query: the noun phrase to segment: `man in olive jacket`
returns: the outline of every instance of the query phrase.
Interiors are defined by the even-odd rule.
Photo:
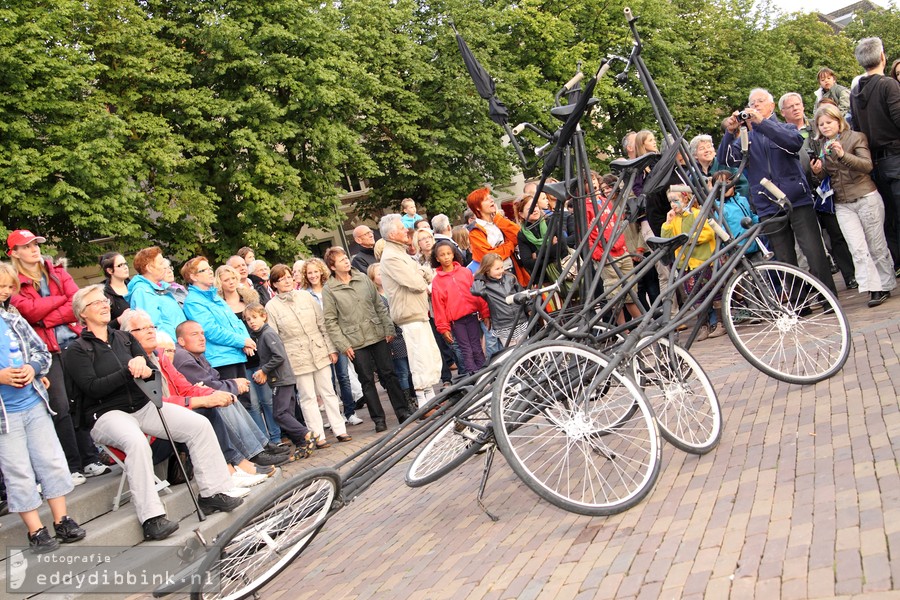
[[[395,413],[400,423],[404,422],[410,414],[408,399],[404,395],[394,371],[389,344],[396,334],[392,320],[374,285],[367,276],[352,268],[350,258],[341,247],[332,247],[325,252],[324,260],[334,276],[328,279],[323,289],[323,308],[326,331],[338,350],[352,360],[363,391],[370,415],[377,428],[385,423],[385,415],[377,393],[374,375],[377,370],[379,380],[387,392]]]

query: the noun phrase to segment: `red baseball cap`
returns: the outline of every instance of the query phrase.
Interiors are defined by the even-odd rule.
[[[39,243],[45,243],[46,241],[45,237],[38,236],[27,230],[15,230],[9,234],[7,241],[9,249],[6,255],[11,255],[11,253],[17,246],[26,245],[36,240]]]

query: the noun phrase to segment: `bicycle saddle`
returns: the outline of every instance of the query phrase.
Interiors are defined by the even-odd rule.
[[[661,250],[663,254],[660,260],[665,265],[670,266],[674,264],[675,260],[675,251],[686,243],[689,239],[687,234],[683,233],[671,238],[665,238],[652,236],[646,239],[647,246],[653,251]]]
[[[565,182],[560,182],[548,183],[550,182],[544,184],[543,189],[544,192],[560,201],[565,201],[569,196]]]
[[[671,238],[667,238],[651,236],[646,239],[647,246],[653,251],[660,250],[675,252],[673,251],[687,242],[688,238],[687,234],[683,233]]]
[[[632,159],[627,159],[623,158],[612,161],[609,166],[611,171],[616,174],[620,174],[625,171],[631,169],[638,170],[642,170],[647,167],[653,167],[662,155],[658,153],[649,153]]]
[[[568,117],[573,111],[577,103],[572,103],[563,106],[559,106],[551,108],[550,113],[562,121],[566,121]],[[591,97],[586,104],[586,109],[589,109],[601,101],[597,97]]]

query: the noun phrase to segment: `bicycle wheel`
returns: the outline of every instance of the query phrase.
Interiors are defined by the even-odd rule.
[[[497,443],[508,463],[525,484],[545,500],[568,511],[591,516],[616,514],[635,505],[648,494],[659,475],[661,446],[652,410],[636,384],[616,371],[601,380],[599,375],[607,365],[606,359],[588,347],[568,341],[547,340],[518,349],[495,382],[492,415]]]
[[[410,464],[405,477],[406,484],[411,487],[420,487],[438,480],[458,467],[484,447],[485,443],[480,440],[490,424],[489,406],[490,389],[484,395],[476,399],[472,406],[457,417],[453,417],[430,438]]]
[[[671,444],[683,451],[695,454],[706,454],[718,444],[722,433],[722,415],[715,390],[703,369],[689,352],[665,338],[650,342],[645,337],[637,347],[645,346],[636,354],[632,363],[634,370],[634,379],[642,389],[653,410],[661,435]]]
[[[851,347],[849,322],[835,295],[819,280],[791,265],[773,262],[738,270],[725,287],[723,298],[723,319],[728,333],[740,353],[755,367],[774,378],[794,384],[814,383],[831,377],[843,367],[849,355]]]
[[[307,471],[286,481],[270,494],[258,501],[236,522],[217,538],[198,570],[200,585],[192,588],[192,598],[236,600],[252,595],[277,575],[297,557],[318,532],[325,521],[335,499],[340,494],[341,480],[337,471],[328,467]]]

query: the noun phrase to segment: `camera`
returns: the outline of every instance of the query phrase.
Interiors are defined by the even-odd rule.
[[[743,110],[738,113],[737,117],[738,121],[743,122],[748,121],[750,118],[750,114],[745,110]]]

